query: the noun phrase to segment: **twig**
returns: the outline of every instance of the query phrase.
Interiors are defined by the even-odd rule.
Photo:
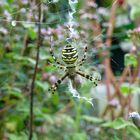
[[[117,2],[118,1],[114,0],[112,5],[110,18],[109,21],[109,26],[107,30],[107,36],[112,36],[113,31],[114,27],[115,18],[117,6]],[[111,100],[110,89],[109,88],[110,82],[111,76],[110,78],[110,73],[112,73],[110,66],[110,59],[108,58],[106,58],[104,62],[105,68],[106,82],[107,88],[108,100]],[[107,47],[110,47],[112,43],[112,38],[107,38],[106,42],[105,43]],[[107,53],[106,55],[108,55]]]
[[[137,74],[138,80],[138,84],[140,87],[140,50],[138,50],[138,70]],[[140,95],[138,95],[139,100],[140,100]],[[140,106],[140,102],[139,101],[139,106]],[[140,113],[140,108],[139,111]]]
[[[106,79],[106,83],[107,93],[108,101],[110,101],[112,99],[109,86],[110,86],[111,76],[112,73],[110,65],[110,59],[108,58],[107,57],[104,61],[105,71]],[[109,26],[107,30],[107,36],[112,36],[112,34],[113,32],[115,19],[117,6],[117,2],[118,1],[114,0],[112,5],[110,18],[109,22]],[[107,38],[106,42],[105,43],[107,47],[110,47],[112,43],[112,38]],[[114,119],[114,114],[112,109],[111,112],[112,119]],[[108,53],[107,51],[105,55],[108,55]]]
[[[130,67],[126,66],[123,71],[121,78],[120,77],[119,81],[120,86],[126,79],[128,75],[129,68]]]
[[[38,24],[38,32],[37,47],[36,62],[33,75],[31,86],[30,95],[30,111],[29,126],[29,140],[32,140],[33,128],[33,104],[34,92],[34,88],[36,76],[38,67],[39,57],[40,46],[41,38],[41,26],[42,25]],[[39,4],[38,7],[38,19],[40,23],[41,15],[41,5]],[[38,0],[38,4],[39,2],[40,3],[40,0]]]
[[[111,13],[109,21],[109,26],[107,30],[106,35],[110,37],[106,39],[105,43],[107,48],[111,48],[110,47],[112,43],[112,39],[111,37],[113,32],[115,19],[117,6],[118,4],[117,5],[118,1],[117,0],[113,0],[111,11]],[[113,99],[112,98],[110,91],[110,86],[109,88],[112,79],[112,81],[115,81],[114,78],[111,77],[114,77],[110,66],[110,59],[108,58],[106,58],[103,63],[105,67],[105,74],[106,78],[105,79],[107,91],[107,96],[108,102]],[[98,22],[94,21],[93,23],[94,29],[94,34],[95,36],[101,34],[101,28]],[[103,40],[99,40],[95,42],[96,46],[100,47],[104,46],[103,44]],[[102,57],[104,57],[108,56],[108,52],[107,51],[102,53],[99,55]],[[114,112],[111,108],[111,114],[113,120],[114,118]],[[109,107],[108,105],[105,109],[104,114],[106,114],[107,110],[108,112]]]
[[[128,110],[128,112],[132,111],[130,110],[131,108],[131,97],[132,99],[131,95],[132,97],[131,92],[131,88],[133,77],[132,79],[131,67],[129,65],[129,84],[130,88],[129,86],[129,92],[128,90],[129,94],[127,98]]]

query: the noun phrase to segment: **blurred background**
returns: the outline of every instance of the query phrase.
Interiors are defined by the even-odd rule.
[[[27,140],[29,135],[29,121],[30,101],[29,97],[34,70],[36,62],[36,58],[38,42],[38,36],[40,36],[40,42],[39,61],[34,88],[33,121],[33,140],[140,140],[140,131],[128,117],[130,112],[140,112],[140,25],[140,0],[77,0],[77,4],[75,0],[20,0],[16,1],[12,0],[1,0],[0,3],[0,140]],[[75,10],[72,21],[74,31],[73,35],[76,41],[79,58],[82,58],[84,54],[84,46],[87,45],[87,59],[80,69],[86,73],[95,76],[95,71],[102,76],[101,80],[95,88],[92,82],[82,77],[78,77],[75,81],[76,89],[82,98],[73,97],[73,92],[69,87],[69,79],[64,80],[58,87],[58,88],[53,96],[48,90],[64,73],[64,71],[56,67],[49,51],[52,44],[54,53],[61,62],[61,52],[66,43],[66,39],[69,34],[68,26],[69,14],[73,10]],[[38,7],[41,6],[41,22],[39,22],[39,12]],[[50,36],[53,36],[53,42],[50,42]],[[38,32],[39,25],[41,33]],[[69,3],[74,3],[74,6]]]

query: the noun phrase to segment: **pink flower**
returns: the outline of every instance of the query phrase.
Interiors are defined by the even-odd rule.
[[[23,5],[24,4],[28,4],[28,0],[22,0]]]
[[[46,35],[47,34],[47,30],[44,28],[41,29],[41,34],[44,35]]]
[[[119,105],[119,101],[117,99],[113,99],[109,102],[109,106],[110,105],[113,107],[117,107]]]
[[[56,76],[52,75],[49,77],[49,80],[52,85],[53,84],[57,82],[57,80]]]
[[[132,41],[135,46],[140,48],[140,27],[138,27],[132,30],[128,31],[128,35]]]
[[[49,78],[50,74],[46,73],[43,73],[42,76],[42,80],[47,80],[45,79]]]

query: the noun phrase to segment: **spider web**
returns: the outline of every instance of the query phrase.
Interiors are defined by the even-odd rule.
[[[37,26],[38,24],[45,25],[55,24],[58,23],[58,24],[62,22],[61,21],[62,17],[60,17],[60,13],[63,12],[65,13],[71,10],[70,9],[69,7],[65,9],[64,9],[61,11],[59,11],[55,13],[52,14],[55,15],[60,18],[59,19],[57,22],[40,22],[30,21],[22,20],[24,21],[20,20],[15,20],[14,17],[16,17],[17,14],[21,13],[25,14],[23,12],[26,10],[26,11],[25,15],[28,11],[31,11],[35,9],[33,8],[33,7],[37,7],[39,4],[35,4],[31,6],[34,6],[32,7],[30,8],[23,7],[21,8],[17,11],[8,14],[8,17],[4,16],[0,16],[0,22],[7,22],[7,24],[11,24],[11,27],[9,33],[9,35],[13,28],[14,28],[19,25],[17,24],[20,23],[21,23],[22,26],[29,26],[29,27],[33,26]],[[40,3],[42,5],[47,7],[48,6],[51,4],[59,2],[56,0],[45,0]],[[94,40],[99,40],[97,39],[104,37],[105,37],[102,33],[105,31],[101,31],[103,32],[99,35],[95,37],[94,36]],[[123,35],[126,33],[119,33],[121,34],[117,34],[117,36]],[[90,41],[85,41],[88,43],[91,41],[89,40]],[[106,9],[110,8],[111,7],[107,7]],[[72,0],[70,1],[74,1],[74,2],[76,1]],[[116,38],[117,39],[112,39],[114,40],[118,39]],[[93,39],[91,39],[92,41],[93,41]],[[72,15],[74,14],[73,12]],[[75,10],[74,12],[76,12]],[[113,49],[112,47],[111,49]]]
[[[57,4],[58,1],[56,0],[45,0],[41,2],[41,3],[32,5],[30,8],[25,7],[27,6],[21,8],[17,11],[11,13],[7,13],[8,16],[0,16],[0,23],[5,22],[3,23],[7,22],[6,23],[11,25],[8,33],[10,34],[12,31],[12,29],[17,27],[18,26],[22,26],[27,28],[32,26],[33,27],[37,27],[39,23],[43,27],[47,25],[48,26],[54,24],[59,24],[63,23],[62,20],[65,20],[60,15],[62,12],[67,13],[72,9],[69,7],[66,8],[60,11],[57,11],[55,14],[54,12],[52,13],[57,19],[56,21],[52,22],[41,22],[33,21],[27,18],[28,19],[22,20],[16,20],[16,16],[20,13],[26,14],[30,11],[36,11],[34,7],[38,7],[39,4],[42,4],[40,5],[45,6],[45,8],[52,4]],[[69,89],[71,92],[73,97],[84,100],[88,102],[93,106],[93,99],[95,98],[89,98],[80,96],[80,94],[77,90],[72,87],[72,84],[73,83],[69,82]],[[104,29],[100,35],[95,37],[94,40],[98,40],[100,38],[106,37],[102,34],[104,31]],[[73,15],[76,12],[73,8],[74,13],[73,12],[71,13],[72,19],[68,22],[72,22],[73,16]],[[122,34],[122,36],[127,33],[121,33],[116,35],[120,37]],[[82,39],[86,42],[88,43],[92,42],[90,40],[90,38],[87,42],[86,39]],[[70,28],[71,32],[76,32],[76,31],[72,29],[74,28]],[[116,61],[112,59],[114,62],[115,63],[119,66],[119,64],[115,62]],[[113,41],[117,39],[118,38],[114,39],[113,40]],[[66,22],[68,21],[65,18]],[[93,41],[93,37],[91,40]],[[111,7],[106,7],[109,8]],[[76,2],[75,0],[74,2]],[[43,35],[42,37],[44,37]],[[112,47],[111,49],[113,49]],[[43,20],[43,17],[42,18]],[[1,85],[2,87],[2,84]]]
[[[58,24],[62,22],[61,21],[62,17],[60,17],[60,13],[64,12],[65,13],[71,10],[71,8],[69,8],[69,7],[60,11],[58,11],[55,13],[52,14],[55,15],[60,18],[59,19],[57,22],[40,22],[30,21],[22,20],[24,21],[20,20],[15,20],[14,17],[16,17],[17,14],[22,13],[24,14],[25,9],[26,11],[26,13],[25,14],[29,12],[30,11],[32,11],[36,8],[32,8],[35,7],[39,6],[37,5],[42,5],[47,7],[48,6],[51,4],[56,3],[59,1],[57,0],[45,0],[41,2],[42,3],[32,5],[32,6],[31,8],[27,8],[23,7],[21,8],[17,11],[8,14],[6,18],[6,16],[4,17],[5,16],[0,16],[0,22],[7,22],[8,24],[10,23],[12,27],[11,28],[9,33],[10,35],[10,31],[11,33],[13,27],[18,26],[18,25],[16,24],[21,23],[22,26],[29,26],[29,27],[33,26],[37,26],[38,24],[45,25],[55,24],[58,23]],[[95,39],[91,39],[92,41],[97,40],[100,38],[105,37],[102,33],[105,31],[101,31],[103,32],[99,35],[95,37],[93,38]],[[74,12],[70,13],[71,15],[72,17],[75,12],[76,12],[74,8],[72,8]],[[119,36],[126,34],[127,33],[121,33],[119,34],[116,35]],[[70,0],[70,1],[76,3],[74,2],[79,2],[76,0]],[[73,17],[70,19],[70,23],[72,21]],[[91,40],[87,41],[85,41],[89,43],[90,41]],[[106,9],[110,8],[111,7],[107,7]],[[113,41],[117,39],[118,38],[114,39],[113,40]],[[116,2],[115,0],[114,4]],[[111,49],[113,49],[112,47]]]
[[[71,80],[69,80],[69,84],[68,87],[69,85],[69,90],[72,94],[72,96],[79,99],[80,100],[84,100],[91,104],[93,108],[94,106],[93,99],[95,98],[90,98],[83,96],[81,96],[79,92],[73,87]]]
[[[99,86],[96,87],[92,85],[92,86],[94,89],[95,94],[92,93],[92,97],[89,97],[81,95],[81,91],[80,93],[76,88],[73,87],[73,83],[70,79],[69,81],[68,88],[71,94],[72,94],[72,98],[73,97],[86,102],[90,104],[92,104],[90,105],[94,108],[95,107],[94,104],[94,100],[98,99],[104,102],[106,102],[106,100],[104,99],[102,99],[95,95],[97,91],[97,89],[95,89]],[[88,92],[82,92],[82,94],[86,94]],[[83,83],[83,80],[80,81]]]
[[[18,14],[25,15],[29,12],[32,11],[32,12],[35,11],[35,8],[32,7],[37,7],[38,5],[42,5],[44,7],[45,5],[45,8],[49,7],[51,4],[59,2],[56,0],[45,0],[43,1],[39,4],[35,4],[33,5],[29,8],[23,7],[21,8],[17,11],[11,13],[7,13],[7,10],[5,14],[5,16],[0,16],[0,22],[3,23],[1,22],[5,23],[6,21],[6,24],[10,24],[11,26],[11,30],[10,28],[9,34],[12,30],[12,28],[15,28],[17,26],[22,26],[27,28],[32,27],[37,27],[38,24],[41,24],[42,27],[46,25],[49,25],[62,23],[62,21],[63,17],[60,17],[60,15],[63,11],[64,14],[69,12],[69,13],[70,13],[71,18],[69,18],[69,21],[66,20],[68,19],[65,19],[64,23],[64,25],[66,21],[67,23],[65,24],[69,24],[68,22],[72,22],[73,16],[72,18],[73,14],[77,11],[72,12],[72,13],[68,11],[72,10],[70,9],[72,8],[68,7],[60,11],[54,12],[50,14],[53,14],[57,19],[58,17],[57,21],[53,22],[43,22],[31,21],[31,19],[27,19],[29,18],[27,16],[25,20],[16,20],[16,17]],[[83,40],[87,42],[88,43],[90,43],[92,41],[97,40],[101,38],[102,38],[106,37],[103,34],[104,30],[101,31],[103,32],[99,35],[93,38],[88,39],[88,41],[86,41],[86,39]],[[114,36],[119,36],[119,38],[122,34],[122,36],[127,33],[120,33],[112,36],[116,37]],[[70,28],[71,32],[76,32],[80,33],[72,28]],[[107,9],[111,8],[109,7],[105,8]],[[71,0],[69,1],[73,1],[75,0]],[[34,20],[36,20],[35,18],[34,16]],[[112,39],[114,40],[118,39],[116,38],[117,39]],[[74,23],[69,23],[72,24]],[[76,18],[75,16],[74,18]],[[43,9],[44,11],[44,8]]]

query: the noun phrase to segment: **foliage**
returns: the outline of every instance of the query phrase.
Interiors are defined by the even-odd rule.
[[[93,101],[94,105],[94,108],[87,102],[73,98],[68,88],[67,83],[60,85],[55,95],[51,95],[48,91],[49,87],[54,84],[60,75],[58,74],[63,72],[50,64],[53,63],[52,59],[49,53],[50,39],[50,35],[53,35],[54,39],[54,50],[58,58],[60,58],[62,48],[65,44],[65,40],[68,34],[65,25],[67,21],[67,15],[69,10],[69,6],[67,0],[57,0],[53,3],[43,0],[44,4],[42,9],[43,23],[47,23],[41,25],[41,44],[39,66],[37,73],[37,78],[35,82],[34,99],[34,121],[33,130],[34,128],[33,140],[90,140],[94,139],[101,140],[120,140],[125,137],[128,139],[140,139],[139,131],[132,123],[121,118],[117,117],[113,121],[109,118],[107,119],[99,115],[98,104],[98,100],[102,100],[100,98]],[[11,0],[6,0],[4,1],[0,1],[0,79],[0,140],[24,140],[28,139],[29,119],[29,94],[34,68],[35,64],[37,32],[38,24],[33,22],[37,22],[37,5],[34,3],[30,3],[26,0],[17,1]],[[92,75],[95,68],[97,67],[101,73],[104,80],[104,69],[102,63],[103,60],[110,57],[114,60],[114,55],[113,51],[121,47],[117,44],[120,44],[128,39],[126,31],[133,28],[135,23],[129,20],[123,24],[121,20],[123,18],[128,19],[128,12],[125,8],[121,7],[118,8],[115,28],[114,30],[111,49],[101,48],[98,50],[95,46],[94,42],[97,40],[104,40],[107,38],[106,33],[106,26],[108,26],[109,14],[111,7],[104,8],[102,7],[98,8],[92,3],[89,4],[85,1],[79,0],[74,17],[74,27],[76,32],[75,36],[80,58],[80,54],[83,53],[83,47],[86,43],[88,46],[88,58],[82,69]],[[78,90],[82,96],[90,97],[94,95],[92,87],[92,83],[82,80],[82,86],[79,85],[79,81],[76,82],[79,86]],[[119,86],[120,90],[128,96],[132,93],[139,93],[140,89],[138,83],[134,83],[131,87],[127,86]],[[126,67],[131,66],[137,67],[138,63],[135,54],[127,54],[124,59]],[[99,36],[92,36],[95,28],[93,24],[92,24],[95,19],[101,24],[102,32]],[[101,58],[99,54],[106,51],[111,53]],[[115,74],[120,73],[120,65],[118,61],[114,67],[119,67],[119,71],[114,71]],[[109,1],[101,5],[110,5]],[[112,111],[113,106],[108,108]],[[121,33],[125,31],[125,35]],[[17,21],[23,21],[21,22],[15,22]]]
[[[137,67],[138,64],[136,55],[132,54],[126,54],[124,60],[125,66],[130,66]]]

